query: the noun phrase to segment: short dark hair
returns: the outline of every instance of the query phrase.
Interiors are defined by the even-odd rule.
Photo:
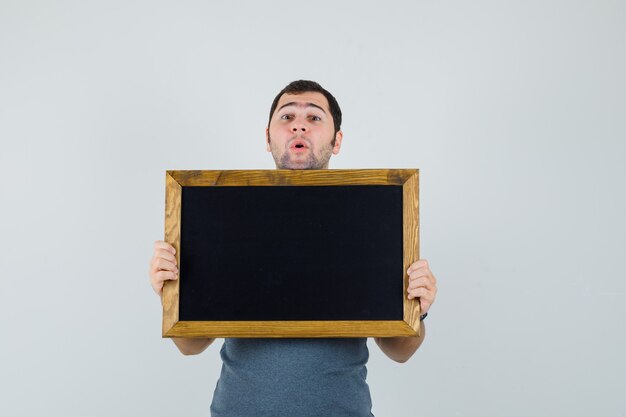
[[[318,92],[324,95],[328,102],[329,106],[329,110],[333,119],[335,134],[341,129],[342,115],[341,110],[337,101],[333,95],[316,82],[308,80],[298,80],[290,83],[277,94],[272,103],[269,116],[268,127],[271,122],[272,117],[276,109],[278,102],[282,95],[287,94],[300,94],[308,92]]]

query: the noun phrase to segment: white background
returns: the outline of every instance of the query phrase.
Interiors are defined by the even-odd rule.
[[[626,4],[622,1],[394,1],[296,2],[140,1],[1,1],[0,6],[0,241],[1,275],[0,412],[1,416],[206,416],[219,372],[221,340],[197,357],[183,357],[169,340],[160,339],[161,307],[147,280],[153,241],[163,237],[165,169],[274,169],[272,157],[265,151],[264,134],[271,99],[290,81],[301,78],[317,80],[337,97],[344,113],[342,152],[331,160],[331,168],[419,168],[421,172],[421,248],[439,281],[439,296],[427,320],[427,342],[407,364],[394,364],[370,342],[369,382],[376,416],[626,416],[626,364],[624,251],[626,247],[626,121]]]

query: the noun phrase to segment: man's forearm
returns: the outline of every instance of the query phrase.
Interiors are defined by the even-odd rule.
[[[187,355],[196,355],[201,353],[209,346],[214,342],[215,338],[192,338],[172,337],[171,339],[177,347],[182,354]],[[163,304],[163,297],[161,297],[161,304]]]
[[[425,336],[425,327],[423,322],[420,323],[420,336],[412,337],[401,337],[379,338],[374,338],[379,347],[388,357],[397,362],[403,363],[407,361],[415,352],[419,348],[423,341]]]
[[[181,353],[185,355],[195,355],[203,352],[215,339],[213,338],[185,338],[173,337],[172,340],[175,344]]]

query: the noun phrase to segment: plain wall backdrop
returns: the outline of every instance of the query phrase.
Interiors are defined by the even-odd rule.
[[[166,169],[273,169],[273,159],[265,150],[264,132],[272,97],[292,79],[315,79],[336,95],[344,114],[342,151],[331,159],[330,168],[419,168],[421,172],[421,257],[428,259],[439,282],[439,294],[427,320],[427,340],[408,364],[392,363],[370,342],[369,383],[376,417],[429,416],[626,416],[626,324],[624,254],[626,247],[626,4],[622,1],[316,1],[12,1],[0,0],[0,248],[1,270],[0,416],[206,416],[220,369],[219,340],[200,356],[183,357],[169,340],[160,339],[161,304],[147,282],[153,241],[163,238],[165,177]]]

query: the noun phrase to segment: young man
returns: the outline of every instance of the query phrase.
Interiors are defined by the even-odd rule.
[[[365,417],[372,416],[370,395],[366,380],[366,365],[369,354],[365,338],[317,339],[241,339],[229,338],[224,341],[220,354],[224,364],[215,390],[211,410],[212,417],[267,416],[336,416]],[[272,104],[266,134],[267,150],[272,153],[277,169],[327,169],[331,155],[339,153],[343,137],[341,129],[341,111],[335,98],[316,82],[299,80],[292,82],[277,95]],[[419,260],[411,265],[407,272],[409,277],[408,298],[419,298],[422,313],[426,313],[434,301],[437,291],[435,279],[426,260]],[[173,246],[158,240],[154,245],[154,255],[150,264],[150,278],[153,289],[160,295],[165,280],[177,279],[177,270]],[[420,346],[425,336],[424,322],[421,322],[421,337],[375,338],[376,343],[388,357],[398,362],[406,362]],[[215,339],[172,338],[182,354],[190,355],[202,353]]]

